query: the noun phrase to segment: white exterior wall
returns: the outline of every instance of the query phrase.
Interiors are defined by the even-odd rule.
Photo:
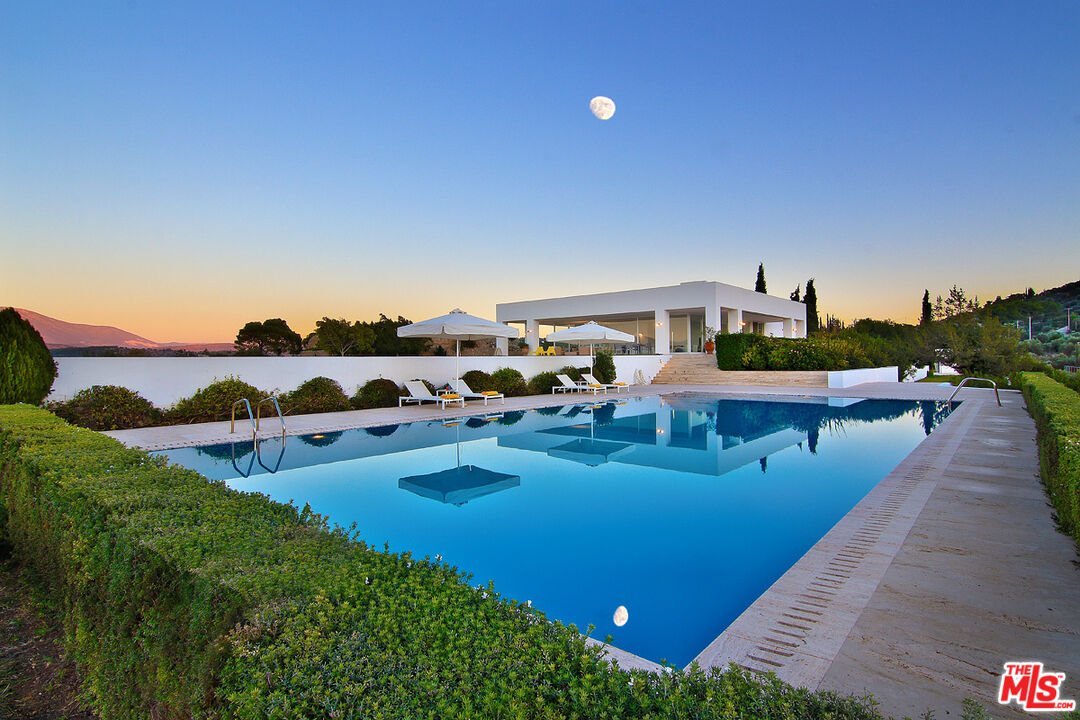
[[[401,383],[419,377],[441,385],[454,377],[456,357],[226,357],[184,357],[56,358],[59,371],[48,401],[67,400],[77,392],[95,385],[119,385],[137,392],[158,407],[167,407],[214,381],[234,375],[264,391],[289,392],[305,381],[318,376],[329,377],[339,382],[349,396],[369,380],[382,377]],[[506,367],[516,368],[528,380],[540,372],[555,370],[564,366],[589,367],[589,356],[467,356],[460,359],[460,372],[477,369],[489,372]],[[614,357],[618,381],[630,383],[640,368],[647,384],[657,374],[668,357],[652,355]]]
[[[898,382],[898,366],[887,366],[886,367],[868,368],[839,371],[829,371],[828,376],[828,388],[846,388],[869,382]]]
[[[656,328],[656,349],[658,354],[669,353],[669,311],[705,308],[705,324],[720,331],[722,310],[728,310],[729,331],[736,332],[740,320],[766,322],[766,333],[784,337],[789,322],[793,337],[806,337],[806,306],[802,303],[722,283],[701,281],[672,286],[517,302],[501,303],[496,306],[497,322],[526,322],[526,328],[535,331],[525,337],[531,344],[538,341],[535,332],[537,321],[568,318],[590,318],[613,315],[652,313],[662,325]]]

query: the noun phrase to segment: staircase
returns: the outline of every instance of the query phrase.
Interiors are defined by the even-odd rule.
[[[655,384],[704,385],[755,385],[778,386],[828,387],[828,373],[823,371],[722,371],[717,368],[715,355],[710,354],[676,354],[664,365],[651,382]]]

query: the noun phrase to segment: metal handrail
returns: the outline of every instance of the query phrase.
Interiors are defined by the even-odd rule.
[[[255,427],[257,431],[259,428],[261,417],[261,407],[263,403],[272,402],[276,410],[279,419],[281,423],[281,432],[283,437],[284,437],[286,430],[285,422],[277,400],[276,396],[272,395],[270,397],[264,398],[257,403],[256,410],[256,418]]]
[[[286,439],[284,434],[281,439],[281,446],[277,460],[274,469],[271,469],[261,461],[261,445],[256,442],[255,453],[259,465],[261,466],[271,474],[276,473],[280,468],[286,445]]]
[[[250,476],[256,458],[257,450],[257,446],[255,438],[253,433],[252,444],[253,442],[253,451],[251,460],[249,462],[249,466],[246,473],[239,468],[236,463],[235,448],[235,442],[230,444],[231,448],[232,464],[233,466],[241,477],[246,478]]]
[[[253,437],[258,428],[250,403],[246,398],[240,398],[233,403],[231,410],[230,433],[231,435],[235,430],[235,412],[237,405],[243,403],[247,409],[250,422],[251,421],[253,429]]]
[[[1002,406],[996,382],[988,378],[966,377],[958,384],[948,401],[949,408],[952,409],[952,401],[963,386],[970,380],[976,380],[988,382],[992,384],[999,407]]]

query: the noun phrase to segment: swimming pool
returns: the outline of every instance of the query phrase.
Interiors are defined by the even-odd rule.
[[[689,394],[595,402],[288,438],[163,451],[170,459],[239,490],[263,492],[276,500],[306,504],[342,526],[357,522],[361,537],[372,545],[442,559],[474,575],[472,585],[493,581],[499,593],[531,603],[550,617],[585,628],[593,623],[598,640],[610,634],[617,647],[651,660],[686,665],[880,481],[947,415],[942,403],[828,398],[790,398],[783,402],[721,399]],[[626,623],[616,625],[617,608],[626,610]]]

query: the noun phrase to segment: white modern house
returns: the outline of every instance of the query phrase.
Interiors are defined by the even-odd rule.
[[[766,335],[789,337],[806,337],[806,306],[802,303],[719,282],[695,281],[671,286],[496,304],[496,321],[521,327],[524,339],[532,351],[538,347],[541,339],[549,332],[592,320],[635,336],[638,341],[613,347],[615,354],[661,354],[702,352],[708,337],[706,327],[722,333],[754,332]]]

